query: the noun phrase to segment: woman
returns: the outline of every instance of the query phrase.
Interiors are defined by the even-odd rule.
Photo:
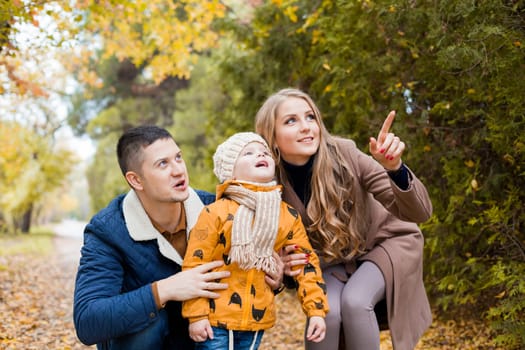
[[[382,127],[377,139],[370,137],[369,149],[374,159],[360,151],[353,141],[330,135],[323,123],[320,112],[311,98],[299,89],[284,89],[268,98],[256,114],[256,131],[266,139],[278,163],[277,175],[284,188],[282,198],[300,212],[312,243],[322,260],[323,276],[326,282],[330,311],[326,317],[327,333],[324,341],[319,343],[306,342],[306,349],[338,349],[341,326],[346,348],[354,350],[379,349],[379,326],[373,307],[382,300],[386,299],[388,319],[393,345],[396,350],[413,349],[422,334],[431,323],[431,312],[422,279],[423,236],[416,223],[425,222],[431,215],[432,207],[426,188],[402,162],[401,157],[406,145],[389,130],[395,116],[395,111],[389,114]],[[305,263],[308,256],[293,254],[285,258],[288,267]]]

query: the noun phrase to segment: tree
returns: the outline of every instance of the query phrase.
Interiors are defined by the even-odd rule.
[[[0,191],[2,195],[0,199],[0,211],[6,220],[6,224],[9,231],[20,230],[25,233],[29,232],[33,209],[45,195],[61,185],[74,163],[74,157],[70,151],[54,148],[52,140],[48,137],[40,135],[17,122],[0,120],[0,137],[3,141],[3,145],[0,151]]]
[[[77,80],[82,84],[74,96],[69,118],[70,125],[79,133],[87,132],[92,138],[98,141],[98,149],[89,174],[90,183],[96,183],[97,187],[91,187],[90,193],[94,210],[99,209],[106,204],[109,196],[126,189],[125,182],[116,179],[120,176],[115,160],[114,145],[119,135],[131,127],[141,124],[154,124],[169,128],[173,125],[177,91],[187,88],[190,75],[200,55],[216,45],[217,34],[213,29],[213,20],[224,16],[225,8],[220,1],[212,0],[189,0],[168,2],[156,0],[152,1],[112,1],[108,2],[88,1],[69,9],[83,18],[81,22],[86,44],[79,55],[69,62],[69,70],[76,73]],[[106,172],[109,165],[117,172],[111,175]]]
[[[180,1],[144,0],[134,1],[118,0],[108,2],[88,1],[77,5],[77,9],[83,11],[85,29],[95,34],[102,39],[104,50],[103,58],[108,58],[114,56],[120,61],[128,60],[136,67],[147,66],[151,78],[157,84],[169,77],[175,76],[184,79],[189,79],[192,68],[198,58],[199,53],[215,46],[217,35],[212,26],[214,20],[224,15],[225,7],[219,0],[186,0]]]
[[[56,134],[64,124],[64,117],[60,111],[63,104],[62,98],[69,82],[56,58],[68,38],[65,32],[60,32],[62,21],[55,21],[62,12],[56,2],[15,1],[0,1],[0,121],[7,144],[16,145],[14,149],[9,147],[2,154],[2,159],[20,163],[18,167],[9,168],[2,180],[2,185],[6,186],[2,198],[2,215],[11,230],[29,231],[32,219],[38,215],[39,206],[44,200],[44,194],[60,186],[74,161],[72,153],[61,149],[55,145]]]
[[[225,8],[218,0],[152,1],[132,1],[120,0],[107,2],[91,1],[80,3],[69,10],[82,18],[81,25],[83,32],[82,49],[74,59],[69,61],[69,70],[76,73],[76,77],[83,85],[76,97],[71,122],[80,133],[93,116],[93,109],[97,113],[120,102],[128,104],[138,100],[149,99],[157,109],[149,114],[161,114],[154,120],[147,116],[147,122],[159,121],[164,126],[171,124],[174,91],[185,87],[199,54],[215,46],[217,35],[212,26],[213,20],[224,15]]]

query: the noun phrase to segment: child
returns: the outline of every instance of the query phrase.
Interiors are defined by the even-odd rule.
[[[303,271],[296,277],[298,284],[297,294],[308,319],[307,340],[317,342],[323,340],[326,327],[324,318],[329,309],[318,259],[309,242],[300,217],[296,211],[281,200],[281,187],[274,182],[275,164],[264,138],[250,131],[233,135],[218,147],[214,156],[214,172],[220,182],[217,188],[216,201],[204,208],[190,234],[182,270],[189,269],[209,261],[223,259],[226,264],[219,269],[231,271],[231,275],[228,279],[229,289],[219,292],[219,299],[196,298],[183,303],[183,316],[189,318],[190,337],[196,342],[196,349],[229,349],[258,349],[264,330],[274,326],[275,320],[274,293],[265,281],[265,273],[274,270],[276,262],[272,253],[288,245],[295,245],[298,251],[309,253],[309,263],[300,267]]]

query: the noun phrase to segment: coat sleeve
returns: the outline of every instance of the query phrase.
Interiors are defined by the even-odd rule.
[[[116,338],[127,334],[137,332],[147,327],[159,317],[150,283],[132,291],[121,294],[121,288],[123,281],[124,271],[119,252],[96,236],[93,232],[104,225],[96,225],[92,222],[86,226],[79,267],[76,278],[74,297],[74,322],[78,338],[85,344],[89,345],[102,342],[112,338]]]
[[[401,220],[419,223],[423,222],[429,219],[432,214],[432,204],[426,188],[411,170],[407,166],[409,177],[409,187],[405,190],[400,189],[388,175],[385,169],[374,159],[370,156],[359,150],[352,141],[347,140],[343,147],[347,148],[345,153],[350,156],[350,161],[355,168],[356,173],[362,186],[391,213]]]
[[[310,254],[308,264],[297,266],[301,270],[300,274],[295,278],[298,285],[297,291],[297,295],[301,303],[303,311],[308,317],[317,316],[325,317],[329,310],[328,300],[326,294],[326,286],[323,279],[319,259],[312,247],[307,236],[304,226],[298,214],[294,219],[292,229],[293,234],[288,236],[289,238],[285,245],[295,245],[298,247],[297,252]]]
[[[212,261],[213,253],[218,242],[219,231],[218,226],[219,218],[212,214],[209,207],[205,207],[200,214],[198,220],[190,233],[186,253],[182,267],[183,271],[199,266],[207,262]],[[208,298],[195,298],[183,302],[182,315],[192,323],[208,317],[210,311]]]

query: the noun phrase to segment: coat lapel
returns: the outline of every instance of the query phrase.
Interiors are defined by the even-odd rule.
[[[164,256],[182,266],[183,258],[165,238],[159,231],[157,231],[151,222],[134,190],[130,190],[123,200],[123,212],[126,224],[130,237],[135,241],[157,240],[160,253]],[[188,236],[191,229],[194,225],[204,205],[195,191],[190,188],[190,194],[188,198],[184,203],[187,224],[186,235]]]

